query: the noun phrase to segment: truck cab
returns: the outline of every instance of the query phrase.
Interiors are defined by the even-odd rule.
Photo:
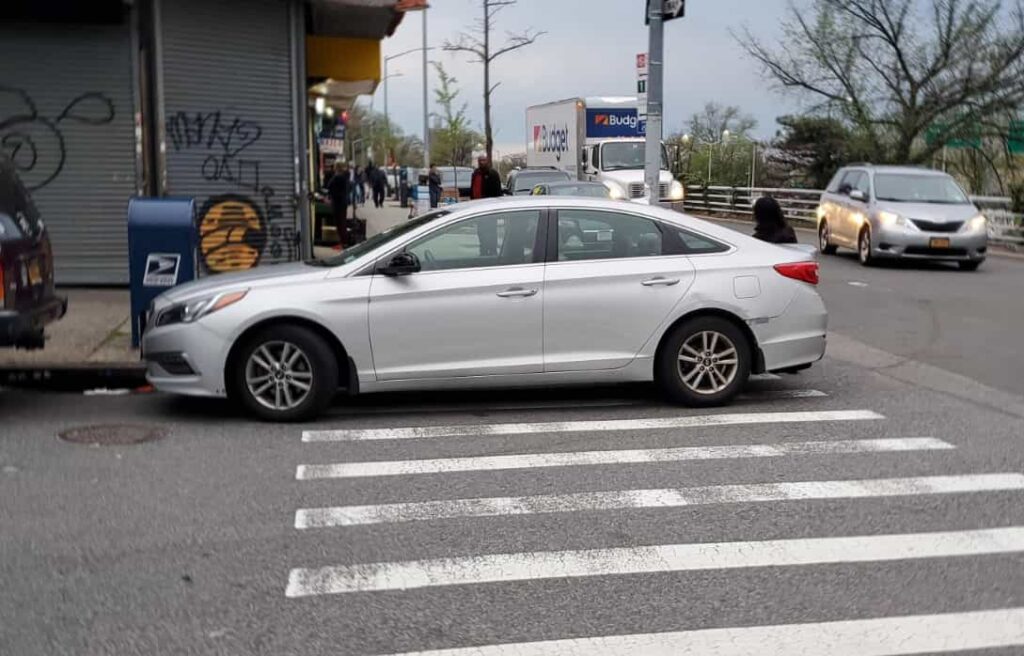
[[[641,138],[618,138],[620,139],[591,140],[582,148],[581,157],[584,180],[602,182],[612,190],[613,195],[636,202],[648,202],[650,194],[644,179],[646,142]],[[661,149],[661,170],[659,174],[659,199],[665,202],[677,202],[683,200],[683,187],[672,175],[668,169],[667,156],[663,143]]]

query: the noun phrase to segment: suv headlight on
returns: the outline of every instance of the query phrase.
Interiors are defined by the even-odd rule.
[[[987,231],[987,218],[982,214],[978,214],[969,220],[961,227],[960,232],[972,233],[985,232]]]
[[[907,218],[897,213],[888,211],[881,211],[878,215],[879,221],[883,227],[899,227],[908,230],[917,230],[916,226]]]
[[[604,184],[608,190],[610,198],[614,200],[622,200],[627,198],[627,196],[625,188],[617,182],[606,180]]]
[[[684,200],[685,192],[683,185],[677,180],[673,180],[669,189],[669,199],[673,201],[680,201]]]
[[[155,323],[157,327],[181,323],[192,323],[201,318],[241,301],[246,295],[248,290],[228,292],[192,299],[175,304],[163,310],[157,318]]]

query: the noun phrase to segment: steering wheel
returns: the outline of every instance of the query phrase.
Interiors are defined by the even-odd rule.
[[[424,259],[426,263],[435,263],[436,259],[432,252],[428,249],[424,251]]]

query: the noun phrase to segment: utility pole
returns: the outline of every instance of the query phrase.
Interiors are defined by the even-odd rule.
[[[429,90],[428,83],[428,57],[427,53],[428,49],[427,11],[424,9],[422,19],[422,68],[423,90],[423,126],[424,168],[429,169],[430,163],[430,144],[429,121],[428,94]]]
[[[664,24],[664,0],[648,0],[648,13],[649,31],[647,109],[645,155],[645,181],[650,194],[649,202],[652,206],[660,203],[661,146],[663,127],[663,76]]]

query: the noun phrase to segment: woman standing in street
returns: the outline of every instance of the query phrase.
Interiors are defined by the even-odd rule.
[[[755,224],[754,237],[763,241],[780,244],[798,244],[794,229],[787,222],[781,207],[775,199],[769,196],[764,196],[756,201],[753,208],[753,213]]]

